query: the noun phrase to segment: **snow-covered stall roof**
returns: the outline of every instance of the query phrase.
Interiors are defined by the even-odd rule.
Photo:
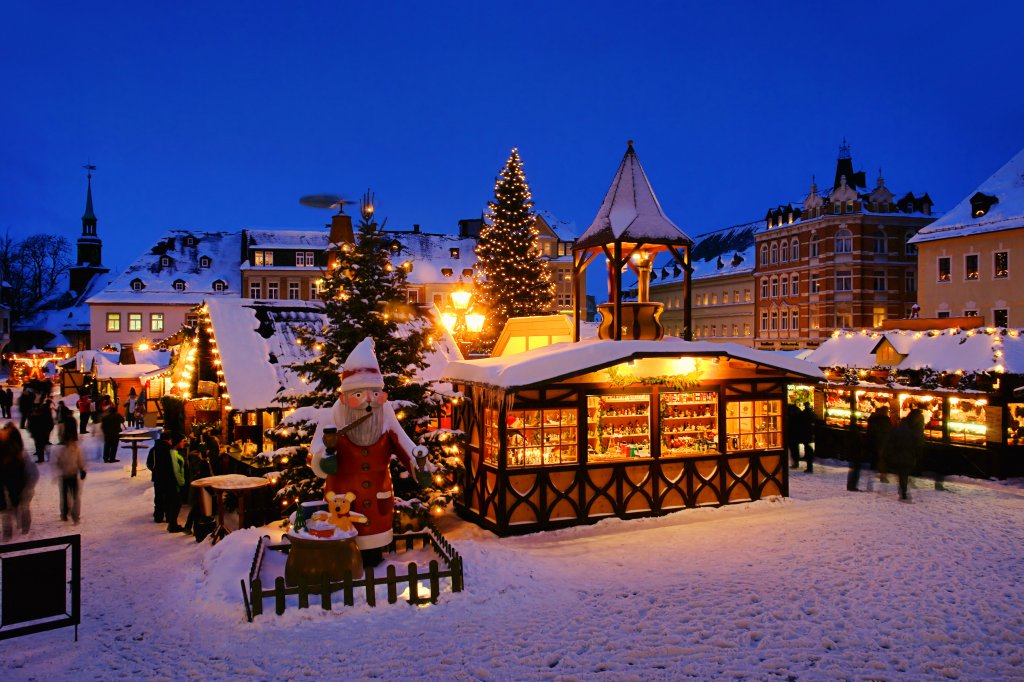
[[[869,369],[878,365],[874,352],[883,338],[887,339],[900,354],[907,356],[895,367],[916,370],[927,368],[940,372],[976,372],[989,371],[1024,374],[1024,338],[1017,329],[987,328],[975,330],[937,330],[928,332],[895,330],[882,333],[842,332],[835,334],[812,352],[807,359],[818,367],[842,366],[860,369]]]
[[[262,300],[217,298],[206,302],[220,355],[221,365],[233,409],[243,411],[285,406],[280,399],[305,394],[311,389],[290,366],[310,359],[316,355],[310,347],[297,345],[296,327],[303,326],[318,328],[327,323],[320,301],[283,300],[269,301]],[[427,365],[417,377],[421,380],[435,384],[451,358],[461,358],[455,341],[447,334],[443,334],[433,349],[426,354]]]
[[[980,185],[951,210],[934,222],[920,230],[910,241],[916,243],[948,238],[1006,230],[1024,227],[1024,150],[1021,150],[1002,167]],[[999,200],[990,206],[984,214],[978,217],[974,215],[972,200],[979,192]]]
[[[574,343],[560,343],[509,356],[450,363],[443,377],[447,381],[475,384],[507,389],[514,389],[563,380],[633,360],[645,358],[698,356],[735,358],[811,378],[821,378],[821,372],[810,363],[770,352],[757,350],[731,343],[695,342],[671,338],[659,341],[621,341],[590,339]]]
[[[576,244],[576,248],[597,246],[618,240],[651,243],[675,243],[680,242],[691,244],[692,240],[666,216],[655,194],[630,142],[627,150],[594,220]]]
[[[238,297],[241,286],[241,276],[239,268],[241,251],[241,233],[237,231],[206,231],[177,229],[166,232],[155,245],[137,259],[105,288],[88,299],[89,304],[106,303],[166,304],[196,305],[211,297]],[[225,291],[214,292],[214,284],[217,280],[226,283]],[[176,290],[174,285],[180,279],[184,284],[184,290]],[[209,260],[209,267],[202,267],[201,261],[205,255]],[[133,289],[132,283],[138,280],[142,289]]]

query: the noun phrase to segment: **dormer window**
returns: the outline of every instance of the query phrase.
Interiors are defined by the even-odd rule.
[[[442,276],[448,278],[452,277],[454,272],[452,268],[448,267],[442,267],[441,272]]]
[[[984,216],[988,213],[992,206],[998,203],[998,198],[994,196],[984,194],[980,192],[978,192],[971,197],[970,201],[972,209],[972,217],[979,218]]]
[[[450,256],[452,259],[456,259],[456,260],[460,258],[460,249],[458,248],[451,248],[450,251]]]
[[[207,256],[202,256],[199,261],[199,265],[201,269],[206,269],[210,268],[212,263],[211,259]]]
[[[465,278],[470,279],[472,278],[474,273],[472,269],[471,268],[467,268],[462,271],[462,276]]]
[[[130,286],[133,291],[139,291],[143,290],[145,286],[142,280],[137,277],[130,282]]]
[[[224,292],[227,288],[227,284],[222,280],[218,279],[213,282],[213,292]]]
[[[192,236],[187,236],[185,239],[185,245],[190,247],[195,245],[195,238]]]
[[[170,257],[166,256],[161,256],[160,261],[160,266],[163,267],[169,267],[171,262],[171,261]]]
[[[173,289],[176,291],[181,292],[185,291],[186,287],[185,281],[181,279],[178,279],[173,282]]]

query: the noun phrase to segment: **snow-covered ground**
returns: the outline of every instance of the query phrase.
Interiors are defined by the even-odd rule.
[[[335,611],[289,609],[281,618],[270,612],[246,623],[239,584],[248,569],[259,530],[236,531],[215,548],[152,523],[149,472],[130,479],[124,450],[119,465],[99,462],[99,440],[86,440],[91,469],[84,487],[83,519],[78,528],[59,522],[56,484],[45,476],[36,495],[33,539],[77,531],[83,535],[83,619],[77,644],[69,628],[0,642],[3,679],[270,679],[293,678],[475,680],[832,679],[1024,679],[1024,562],[1024,491],[1019,480],[1001,483],[951,479],[944,493],[919,480],[911,505],[898,502],[894,484],[875,486],[875,493],[847,493],[844,468],[826,460],[812,474],[794,473],[791,498],[713,509],[689,510],[655,520],[621,521],[503,540],[449,515],[440,525],[466,561],[466,592],[446,595],[434,606],[335,607]]]

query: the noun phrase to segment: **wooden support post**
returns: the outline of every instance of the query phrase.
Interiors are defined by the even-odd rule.
[[[387,568],[387,580],[388,602],[389,604],[393,604],[397,602],[397,582],[396,573],[394,565],[389,565]]]
[[[285,594],[285,584],[284,577],[280,576],[275,579],[275,608],[277,615],[282,615],[284,612],[286,607]]]
[[[367,605],[373,607],[376,605],[375,594],[376,580],[375,582],[374,570],[372,566],[368,566],[364,568],[365,579],[366,599]]]
[[[431,560],[429,566],[430,599],[431,603],[436,603],[440,594],[439,573],[439,569],[437,560]]]
[[[419,603],[418,588],[419,590],[417,566],[415,563],[408,563],[408,570],[409,594],[409,603],[414,605]]]
[[[325,572],[321,577],[321,606],[323,610],[330,611],[332,607],[331,592],[331,587],[329,579]]]
[[[250,589],[251,593],[252,610],[253,616],[262,615],[263,610],[262,605],[262,584],[260,578],[256,578],[251,581]]]

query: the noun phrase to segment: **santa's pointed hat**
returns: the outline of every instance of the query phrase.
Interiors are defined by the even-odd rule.
[[[354,348],[345,361],[341,373],[341,391],[346,392],[363,389],[383,389],[384,385],[383,379],[375,353],[374,344],[372,337],[367,337]]]

